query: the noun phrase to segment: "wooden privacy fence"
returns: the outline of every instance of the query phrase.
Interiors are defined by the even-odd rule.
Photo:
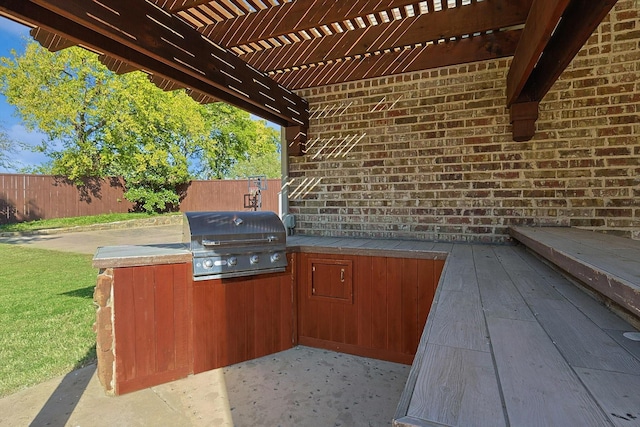
[[[186,186],[185,195],[182,200],[180,206],[180,212],[195,211],[239,211],[246,210],[244,206],[244,195],[249,193],[249,185],[247,180],[212,180],[210,181],[192,181]],[[267,189],[262,192],[262,211],[268,211],[279,212],[279,201],[278,194],[281,189],[281,179],[267,179]]]
[[[121,178],[94,179],[86,180],[83,185],[78,186],[64,178],[48,175],[0,174],[0,224],[16,223],[30,220],[95,215],[109,213],[127,213],[135,206],[123,197],[125,189]],[[249,193],[249,185],[247,180],[216,180],[214,181],[193,181],[184,186],[184,194],[179,211],[244,211],[244,195]],[[269,179],[267,183],[267,190],[262,192],[262,210],[278,211],[278,196],[281,186],[281,179]]]

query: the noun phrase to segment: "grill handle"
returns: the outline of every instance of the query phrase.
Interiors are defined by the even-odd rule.
[[[270,243],[275,242],[279,240],[277,236],[272,235],[262,239],[252,239],[238,240],[220,241],[204,239],[202,241],[202,246],[213,246],[234,245],[245,244],[266,243],[264,242]]]

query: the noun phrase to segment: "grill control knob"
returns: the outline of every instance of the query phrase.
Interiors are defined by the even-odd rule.
[[[250,258],[250,262],[251,264],[255,264],[259,263],[259,256],[257,255],[252,255]]]
[[[227,261],[228,265],[233,266],[237,265],[237,258],[235,257],[230,257]]]
[[[203,264],[204,268],[212,268],[214,263],[213,262],[211,259],[207,259],[203,261]]]
[[[281,257],[280,253],[275,253],[271,255],[271,262],[273,263],[278,262],[281,258]]]

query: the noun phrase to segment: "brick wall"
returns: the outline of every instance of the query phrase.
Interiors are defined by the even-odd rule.
[[[312,235],[433,239],[447,241],[505,242],[509,225],[572,225],[640,239],[640,7],[635,0],[620,0],[540,105],[536,136],[529,142],[512,142],[508,111],[505,106],[506,78],[511,59],[494,60],[390,77],[303,90],[298,93],[309,101],[312,115],[306,156],[290,158],[290,209],[296,216],[298,233]]]

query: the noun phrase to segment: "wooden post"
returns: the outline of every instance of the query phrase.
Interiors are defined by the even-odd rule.
[[[305,147],[307,139],[307,129],[301,126],[288,126],[285,131],[287,148],[287,154],[290,156],[302,156],[305,152]]]

